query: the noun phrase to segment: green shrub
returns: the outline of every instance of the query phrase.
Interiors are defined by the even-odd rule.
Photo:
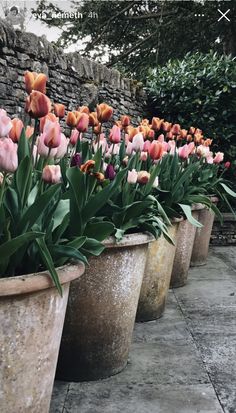
[[[192,54],[188,53],[183,60],[170,60],[164,67],[158,67],[150,73],[148,80],[149,105],[153,116],[154,115],[175,123],[180,123],[183,128],[194,126],[203,130],[205,136],[214,139],[214,149],[225,152],[225,160],[232,162],[231,177],[234,172],[234,180],[236,175],[236,113],[236,61],[232,57],[222,56],[212,52],[207,54],[197,53]]]

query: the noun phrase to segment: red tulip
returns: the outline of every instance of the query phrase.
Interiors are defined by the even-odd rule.
[[[36,118],[41,118],[47,115],[51,110],[51,103],[49,98],[44,94],[38,91],[33,90],[26,100],[26,105],[25,109],[27,113],[28,112],[31,117]]]

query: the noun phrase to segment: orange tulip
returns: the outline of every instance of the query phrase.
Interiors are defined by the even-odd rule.
[[[193,138],[191,134],[188,134],[187,137],[187,141],[190,142],[194,139]]]
[[[108,105],[104,103],[100,103],[102,104],[97,105],[96,111],[97,109],[97,117],[100,122],[106,122],[110,120],[113,114],[113,108]]]
[[[97,172],[93,174],[96,178],[97,180],[101,182],[104,181],[105,177],[104,174],[100,173],[101,172]]]
[[[26,128],[25,135],[26,133],[26,138],[28,139],[32,136],[34,131],[34,127],[32,127],[28,125]]]
[[[63,104],[58,103],[54,103],[54,112],[57,117],[62,118],[65,116],[65,105]]]
[[[9,133],[9,138],[13,140],[12,141],[16,143],[17,142],[19,141],[22,131],[22,130],[24,127],[23,123],[20,119],[16,118],[15,117],[12,121],[12,127]]]
[[[67,126],[71,127],[75,127],[77,123],[77,117],[75,113],[73,112],[68,112],[67,116],[66,121]]]
[[[90,172],[91,168],[92,170],[95,164],[95,161],[93,160],[89,160],[84,163],[86,164],[81,165],[81,171],[86,173]]]
[[[26,104],[25,109],[27,113],[29,113],[30,116],[34,118],[41,118],[47,115],[51,110],[51,103],[49,98],[44,94],[38,91],[34,90],[33,90],[26,100]]]
[[[181,129],[180,131],[180,135],[182,139],[186,139],[188,132],[186,129]]]
[[[82,106],[78,108],[78,112],[85,113],[89,115],[90,112],[88,106]]]
[[[171,129],[172,124],[168,122],[163,122],[162,124],[162,128],[164,131],[169,132]]]
[[[41,73],[32,72],[26,71],[24,75],[26,91],[29,94],[34,90],[38,91],[44,94],[46,94],[46,87],[47,77],[45,74]]]
[[[99,122],[99,124],[95,126],[93,130],[96,135],[99,135],[101,132],[101,125]]]
[[[95,112],[91,112],[89,115],[89,126],[93,126],[93,127],[98,125],[97,113]]]
[[[204,146],[211,146],[213,140],[208,138],[208,140],[207,138],[204,142]]]
[[[139,127],[133,128],[135,127],[129,126],[127,129],[127,133],[129,136],[129,140],[132,141],[134,136],[140,132]]]
[[[161,129],[164,119],[161,119],[157,117],[153,117],[152,120],[152,124],[151,126],[154,131],[159,131]]]
[[[174,124],[171,129],[171,132],[176,135],[178,135],[180,132],[181,128],[179,124]]]
[[[122,115],[124,116],[121,116],[121,121],[120,119],[122,127],[125,128],[130,125],[130,117],[126,115]]]
[[[147,119],[142,119],[140,125],[147,126],[149,126],[149,120]]]
[[[190,134],[194,134],[196,129],[196,128],[191,126],[189,130],[189,132]]]

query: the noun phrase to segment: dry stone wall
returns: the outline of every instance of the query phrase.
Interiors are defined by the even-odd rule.
[[[48,90],[47,94],[53,101],[65,104],[68,110],[76,109],[80,105],[89,105],[92,110],[95,108],[96,104],[104,101],[112,106],[115,110],[115,119],[121,114],[129,114],[132,118],[134,124],[138,123],[140,117],[144,115],[146,104],[146,99],[145,92],[136,81],[122,77],[118,70],[109,69],[103,65],[82,57],[77,53],[64,54],[61,49],[48,42],[44,36],[38,37],[31,33],[16,31],[3,20],[0,19],[0,107],[6,109],[10,115],[21,115],[23,118],[25,95],[23,76],[25,70],[30,70],[47,74],[49,78]]]

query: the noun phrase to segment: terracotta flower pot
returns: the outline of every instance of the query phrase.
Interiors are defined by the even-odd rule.
[[[57,378],[70,381],[94,380],[104,378],[118,373],[126,366],[131,342],[135,318],[144,271],[148,247],[151,238],[149,234],[139,234],[125,235],[121,242],[116,243],[112,237],[105,241],[106,249],[99,257],[90,257],[89,265],[83,277],[72,285],[70,292],[57,369]]]
[[[144,275],[139,301],[137,313],[135,321],[142,322],[154,320],[161,317],[164,311],[169,287],[176,247],[168,242],[162,235],[159,239],[149,244],[148,253]],[[169,227],[169,234],[176,245],[176,242],[179,222],[173,222],[171,227]]]
[[[47,272],[9,278],[0,279],[0,408],[1,413],[47,413],[49,409],[58,354],[69,291],[70,282],[81,275],[84,271],[84,264],[63,266],[58,271],[63,290],[63,297],[60,296]]]
[[[189,268],[196,231],[196,226],[193,225],[186,219],[179,223],[177,238],[177,242],[175,255],[171,277],[171,281],[170,284],[171,288],[177,288],[185,285],[187,281]],[[192,215],[197,221],[199,216],[199,211],[205,207],[201,204],[197,204],[192,207]]]
[[[204,226],[201,228],[197,228],[196,231],[191,260],[191,266],[198,266],[205,265],[207,259],[209,248],[210,239],[215,216],[214,212],[206,208],[199,211],[199,216],[198,221]],[[211,197],[211,201],[216,204],[218,201],[218,197]]]

